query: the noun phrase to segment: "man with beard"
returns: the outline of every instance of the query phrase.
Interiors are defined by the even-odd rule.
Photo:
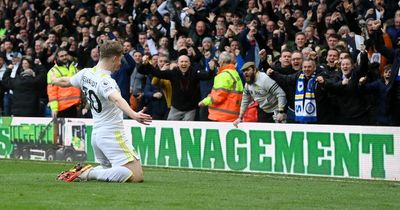
[[[258,111],[258,122],[274,122],[281,123],[285,121],[286,115],[285,116],[284,111],[286,104],[286,97],[285,93],[274,80],[272,80],[269,76],[262,72],[259,72],[255,66],[255,62],[248,62],[243,65],[242,70],[244,74],[246,82],[243,93],[239,117],[233,123],[236,128],[241,121],[242,123],[243,116],[248,106],[253,99],[259,104]]]
[[[55,64],[49,71],[47,75],[47,91],[49,99],[49,103],[52,113],[52,118],[59,117],[69,117],[73,118],[78,116],[78,107],[80,103],[80,89],[75,87],[61,87],[53,85],[51,79],[54,75],[56,78],[67,77],[71,77],[77,73],[77,70],[73,62],[70,62],[68,53],[66,49],[61,49],[56,53],[57,59]]]

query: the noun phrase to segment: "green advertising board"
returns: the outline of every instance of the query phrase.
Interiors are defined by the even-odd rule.
[[[201,122],[188,122],[154,121],[150,126],[143,126],[129,119],[125,123],[125,132],[141,157],[142,164],[150,166],[246,172],[288,174],[369,179],[400,180],[400,167],[399,132],[397,127],[346,126],[248,123],[242,123],[240,128],[235,128],[229,123]],[[24,125],[42,126],[47,123],[38,124],[37,118],[14,118],[11,125],[1,125],[0,139],[0,157],[10,158],[13,148],[12,140],[14,133],[18,131],[20,136]],[[86,129],[84,141],[86,145],[86,160],[90,162],[95,161],[90,143],[92,130],[91,120],[71,119],[67,121],[73,123],[84,121]],[[31,141],[37,128],[26,128],[26,132],[23,136]]]

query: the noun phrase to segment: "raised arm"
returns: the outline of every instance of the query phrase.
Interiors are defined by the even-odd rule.
[[[173,70],[168,70],[162,71],[159,69],[152,66],[149,62],[150,59],[149,58],[146,54],[144,57],[143,55],[143,64],[138,67],[138,72],[145,75],[151,74],[154,76],[159,77],[157,78],[167,79],[169,80],[177,76],[177,73],[175,72],[180,71],[175,69]]]

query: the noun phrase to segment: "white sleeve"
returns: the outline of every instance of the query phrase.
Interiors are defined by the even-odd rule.
[[[85,71],[86,70],[81,70],[70,78],[70,82],[72,85],[73,86],[77,87],[81,87],[81,80],[83,75]]]
[[[110,77],[108,78],[106,78],[101,81],[99,87],[98,85],[98,90],[99,94],[103,96],[104,98],[108,99],[108,96],[115,91],[118,91],[119,93],[119,89],[117,83],[116,84],[115,80]]]

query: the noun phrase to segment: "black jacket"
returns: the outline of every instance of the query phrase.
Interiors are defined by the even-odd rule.
[[[12,107],[11,111],[13,116],[35,117],[39,115],[39,105],[40,91],[43,91],[41,87],[45,81],[45,76],[46,76],[44,71],[39,71],[35,77],[31,76],[24,76],[18,71],[14,79],[10,77],[12,70],[7,70],[3,77],[3,85],[13,91],[12,102]]]
[[[200,100],[200,80],[207,80],[212,78],[214,72],[212,71],[206,72],[197,67],[189,67],[188,71],[184,74],[177,68],[170,70],[162,71],[156,68],[149,64],[142,64],[138,69],[139,73],[144,74],[151,74],[157,77],[170,80],[172,88],[172,100],[171,105],[175,108],[181,111],[187,111],[191,110],[196,109]]]
[[[315,89],[315,97],[317,108],[317,123],[322,124],[332,124],[334,116],[333,117],[328,96],[326,92],[319,84],[316,84]],[[303,71],[299,71],[293,74],[286,75],[275,72],[270,77],[275,80],[279,86],[286,89],[288,94],[287,98],[291,98],[289,107],[294,107],[294,100],[296,91],[297,83],[298,78]],[[309,79],[305,78],[305,83],[307,83]]]
[[[325,87],[328,92],[335,94],[335,96],[339,110],[339,116],[341,120],[341,124],[350,124],[363,125],[368,124],[368,117],[367,113],[369,108],[365,98],[365,94],[362,89],[359,85],[359,79],[367,74],[368,68],[368,60],[367,53],[361,53],[361,63],[359,67],[352,70],[349,81],[348,85],[342,85],[342,79],[337,81],[327,80]],[[340,78],[344,78],[342,72],[340,72]]]

